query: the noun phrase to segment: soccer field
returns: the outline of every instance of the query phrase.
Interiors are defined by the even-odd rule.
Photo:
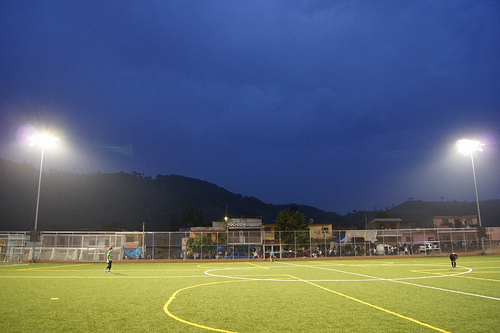
[[[210,262],[163,263],[115,263],[111,274],[102,272],[106,264],[83,263],[65,264],[0,264],[0,332],[299,332],[500,332],[500,256],[492,256],[459,257],[456,269],[452,269],[447,257],[344,260]]]

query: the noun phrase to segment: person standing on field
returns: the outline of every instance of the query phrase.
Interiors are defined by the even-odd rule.
[[[107,264],[108,264],[104,271],[110,273],[111,273],[112,261],[112,257],[113,247],[110,247],[107,253]]]
[[[456,261],[458,257],[459,256],[455,253],[451,253],[449,257],[451,261],[451,264],[452,268],[456,268]]]

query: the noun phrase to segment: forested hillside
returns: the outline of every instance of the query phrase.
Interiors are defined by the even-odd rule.
[[[141,230],[143,221],[149,231],[166,231],[195,226],[211,225],[211,221],[222,221],[227,211],[230,217],[247,216],[261,216],[266,224],[275,223],[280,211],[288,208],[289,204],[281,205],[267,204],[254,197],[246,197],[228,191],[208,182],[176,175],[158,175],[154,178],[146,177],[139,173],[95,174],[82,175],[52,170],[43,173],[41,190],[38,228],[42,230]],[[30,230],[34,227],[39,170],[29,164],[20,164],[0,159],[0,230]],[[438,215],[477,214],[475,202],[436,202],[408,201],[384,212],[411,222],[416,226],[427,226],[432,217]],[[371,219],[382,212],[354,212],[345,216],[308,206],[297,204],[299,211],[316,223],[331,223],[335,226],[353,226],[362,229],[366,221]],[[484,226],[500,226],[500,199],[481,202]]]
[[[266,204],[254,197],[244,197],[239,194],[235,194],[208,182],[176,175],[158,175],[155,179],[144,177],[139,173],[97,174],[81,175],[51,170],[43,173],[42,180],[38,226],[41,230],[141,230],[142,222],[146,222],[147,230],[174,230],[194,226],[211,225],[211,221],[222,221],[227,211],[229,216],[262,216],[264,223],[274,223],[280,212],[289,206]],[[30,165],[16,163],[0,159],[0,230],[30,230],[34,227],[39,170]],[[298,205],[300,211],[308,217],[318,221],[339,224],[341,216],[311,207]]]

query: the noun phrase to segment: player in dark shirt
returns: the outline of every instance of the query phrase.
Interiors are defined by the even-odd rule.
[[[455,253],[451,253],[449,257],[451,261],[452,268],[456,268],[456,261],[458,257],[459,256]]]

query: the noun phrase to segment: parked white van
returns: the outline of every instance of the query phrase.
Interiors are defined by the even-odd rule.
[[[440,252],[439,243],[437,242],[425,242],[425,243],[419,246],[419,249],[420,253],[425,253],[427,254],[436,251]]]
[[[377,255],[381,255],[392,254],[393,250],[393,248],[391,245],[387,244],[378,244],[376,247],[376,253]]]

